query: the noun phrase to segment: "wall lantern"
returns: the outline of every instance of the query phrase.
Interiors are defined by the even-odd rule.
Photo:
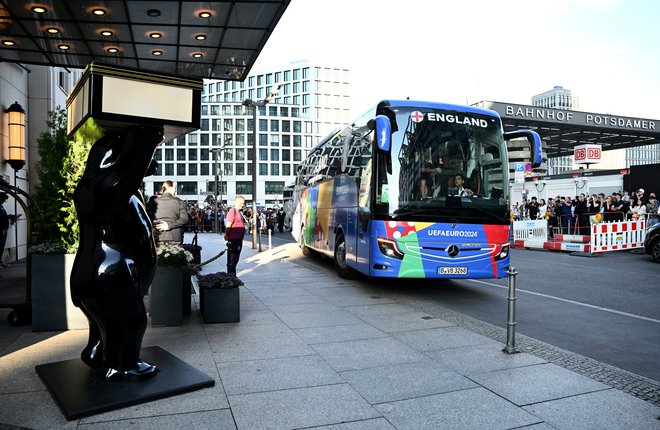
[[[6,161],[16,171],[21,169],[25,164],[26,157],[25,134],[25,112],[21,105],[17,102],[15,102],[7,109],[5,111],[8,115],[8,152]]]

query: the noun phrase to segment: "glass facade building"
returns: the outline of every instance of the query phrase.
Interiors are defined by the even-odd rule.
[[[242,104],[244,100],[262,101],[271,93],[276,92],[267,105],[257,108],[257,204],[268,206],[282,203],[282,188],[294,181],[297,167],[314,145],[334,129],[350,121],[349,70],[303,62],[251,73],[243,82],[215,80],[205,80],[202,94],[201,125],[199,130],[164,143],[158,148],[154,157],[158,164],[156,174],[145,179],[145,195],[153,195],[165,180],[175,181],[180,198],[192,202],[211,200],[216,193],[216,171],[218,184],[217,195],[225,202],[231,203],[235,195],[242,194],[250,203],[252,198],[252,157],[254,133],[253,108]]]

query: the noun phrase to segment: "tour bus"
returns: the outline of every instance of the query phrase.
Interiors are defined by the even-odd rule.
[[[541,141],[536,131],[522,130],[505,133],[497,112],[474,107],[408,100],[387,100],[379,103],[351,125],[335,130],[316,145],[298,168],[295,186],[292,233],[305,255],[324,254],[332,258],[340,276],[351,279],[357,272],[372,277],[429,278],[499,278],[507,276],[509,264],[510,211],[509,200],[509,169],[506,140],[525,137],[530,145],[531,164],[537,168],[541,162]]]

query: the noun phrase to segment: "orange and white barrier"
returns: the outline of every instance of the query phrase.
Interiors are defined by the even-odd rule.
[[[590,241],[591,253],[598,253],[612,251],[627,250],[637,248],[643,248],[646,232],[646,220],[642,218],[638,220],[599,223],[591,226],[591,236]]]

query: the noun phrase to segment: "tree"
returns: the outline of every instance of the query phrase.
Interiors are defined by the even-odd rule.
[[[78,182],[84,171],[85,163],[92,144],[81,141],[68,141],[66,128],[67,120],[67,114],[64,109],[59,107],[54,111],[49,112],[47,123],[49,131],[41,134],[37,141],[40,159],[37,165],[37,174],[40,181],[35,190],[34,197],[39,209],[33,216],[33,225],[36,232],[36,243],[50,243],[48,251],[53,252],[74,252],[77,247],[79,239],[79,232],[77,216],[73,202],[73,193]]]

